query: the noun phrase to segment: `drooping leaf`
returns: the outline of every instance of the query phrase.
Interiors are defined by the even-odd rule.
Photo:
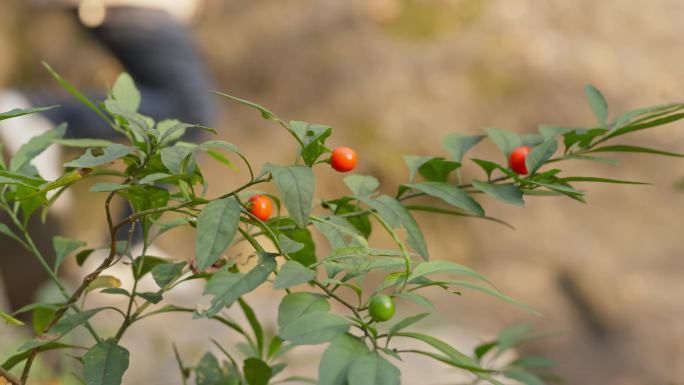
[[[286,262],[282,267],[275,281],[274,286],[275,289],[285,289],[304,283],[311,281],[315,276],[314,270],[307,268],[298,262],[292,260]]]
[[[401,373],[399,369],[388,361],[380,356],[377,352],[369,352],[353,361],[349,369],[348,376],[349,384],[360,385],[400,385],[401,381]]]
[[[483,281],[488,282],[484,276],[469,268],[451,261],[440,260],[436,261],[425,262],[418,265],[413,271],[408,278],[409,283],[422,277],[433,274],[451,274],[468,276],[476,278]]]
[[[111,341],[103,341],[92,347],[83,357],[84,368],[83,369],[84,378],[87,385],[120,385],[124,374],[128,368],[129,364],[129,352],[124,348]]]
[[[197,231],[195,247],[196,257],[199,270],[205,270],[217,261],[223,252],[230,244],[234,237],[239,223],[240,211],[240,205],[236,198],[231,196],[226,198],[221,199],[210,202],[202,211],[198,217],[197,222]]]
[[[274,254],[264,253],[260,253],[260,262],[246,274],[240,273],[231,273],[227,269],[223,269],[213,275],[205,287],[204,294],[209,294],[214,296],[209,309],[201,315],[208,317],[212,317],[225,307],[229,306],[241,296],[252,291],[262,284],[277,267]]]
[[[91,148],[88,149],[85,154],[80,157],[65,164],[66,167],[87,168],[92,168],[112,162],[135,152],[135,148],[123,145],[118,143],[115,143],[104,148],[101,155],[94,155]]]
[[[421,313],[416,315],[405,318],[393,325],[388,332],[388,334],[390,337],[402,330],[420,321],[426,317],[430,315],[430,313]]]
[[[330,305],[322,295],[306,292],[297,292],[295,293],[290,293],[284,297],[279,306],[277,323],[279,328],[283,328],[288,325],[295,322],[300,317],[305,314],[316,312],[330,312]]]
[[[64,317],[45,333],[23,344],[18,350],[21,352],[46,345],[49,343],[56,341],[63,337],[77,327],[84,323],[97,313],[105,309],[103,308],[93,308],[95,309],[90,309]]]
[[[483,135],[465,135],[458,133],[451,133],[446,136],[442,142],[443,146],[450,154],[453,160],[459,163],[461,163],[466,152],[479,143],[485,136]]]
[[[428,249],[422,231],[409,211],[396,199],[386,195],[382,195],[377,198],[372,200],[368,199],[363,201],[379,212],[379,215],[391,226],[395,228],[401,225],[406,231],[408,235],[408,242],[414,249],[419,254],[425,259],[429,258]]]
[[[484,182],[473,179],[472,183],[474,187],[492,197],[501,201],[518,206],[524,206],[524,203],[522,193],[516,184],[511,183],[503,184],[499,184]]]
[[[263,168],[271,173],[277,188],[290,215],[298,226],[303,228],[307,226],[312,204],[315,187],[315,179],[311,168],[303,166],[293,166],[285,167],[268,164]]]
[[[344,182],[347,186],[357,197],[368,196],[375,192],[379,186],[379,182],[376,177],[370,176],[366,176],[353,174],[345,177]]]
[[[297,318],[295,322],[289,323],[279,330],[279,336],[283,339],[298,345],[313,345],[331,341],[341,334],[345,333],[350,328],[350,322],[346,319],[337,315],[325,312],[315,311],[317,312],[307,312]]]
[[[451,205],[465,210],[474,214],[482,216],[484,212],[483,208],[469,195],[464,191],[453,185],[439,182],[422,182],[424,183],[412,184],[407,186],[442,200]]]
[[[488,136],[506,157],[507,160],[509,156],[513,149],[522,145],[522,138],[516,133],[506,130],[495,128],[487,128],[486,131]]]
[[[354,361],[369,352],[367,346],[357,338],[348,334],[342,334],[334,339],[329,346],[324,352],[319,363],[319,385],[348,385],[348,373],[351,366]]]
[[[608,105],[600,91],[593,86],[588,84],[584,89],[586,95],[593,113],[601,127],[607,127],[608,111]]]

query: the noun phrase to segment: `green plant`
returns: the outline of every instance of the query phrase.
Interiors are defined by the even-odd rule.
[[[326,141],[333,133],[330,127],[298,121],[285,122],[261,105],[222,93],[217,94],[257,110],[263,118],[279,124],[299,144],[294,165],[266,164],[258,174],[235,145],[218,139],[196,144],[181,141],[185,129],[213,130],[172,120],[157,122],[137,112],[141,97],[129,75],[121,74],[103,104],[92,103],[47,66],[56,79],[98,114],[126,139],[126,144],[90,139],[63,139],[66,124],[31,140],[15,153],[8,164],[0,163],[0,206],[11,222],[0,226],[1,233],[16,240],[36,257],[65,298],[58,304],[35,303],[1,318],[22,328],[16,314],[31,312],[36,335],[2,363],[0,375],[15,385],[26,383],[37,355],[48,350],[64,350],[83,362],[82,381],[89,385],[118,384],[129,365],[129,351],[119,343],[124,333],[141,320],[163,313],[182,313],[218,321],[244,338],[241,355],[212,341],[225,356],[224,362],[208,351],[196,366],[184,364],[176,350],[183,384],[193,377],[197,384],[236,384],[261,385],[285,382],[317,382],[324,385],[400,384],[399,358],[407,354],[419,354],[472,374],[474,380],[498,384],[502,375],[531,385],[544,383],[543,369],[551,363],[538,357],[523,357],[502,366],[491,366],[487,358],[534,338],[526,327],[512,327],[468,354],[433,336],[409,330],[430,314],[431,302],[421,293],[430,286],[459,294],[462,289],[476,290],[536,313],[532,309],[495,289],[480,273],[454,262],[431,259],[424,236],[412,212],[503,221],[489,217],[474,197],[481,192],[507,204],[522,206],[524,196],[544,195],[565,196],[584,203],[584,192],[574,187],[575,182],[640,183],[595,177],[564,175],[556,165],[569,160],[615,163],[596,154],[616,152],[645,153],[679,157],[683,155],[644,147],[605,143],[631,133],[682,119],[684,104],[671,104],[630,111],[609,121],[607,106],[599,91],[588,85],[586,92],[599,124],[587,129],[542,125],[537,133],[521,135],[492,127],[483,135],[450,134],[443,142],[450,157],[405,155],[410,178],[392,195],[379,192],[379,181],[372,176],[350,175],[343,179],[350,191],[342,197],[314,199],[316,183],[312,167],[329,162]],[[68,290],[57,275],[61,263],[73,253],[80,266],[96,248],[74,239],[54,238],[55,263],[51,266],[26,229],[30,217],[39,213],[42,217],[63,191],[74,184],[104,176],[118,178],[118,182],[96,182],[89,190],[103,196],[110,238],[105,259],[73,290]],[[202,152],[230,166],[229,153],[242,160],[250,176],[240,187],[213,197],[206,196],[207,184],[196,158]],[[466,182],[460,173],[466,152],[488,136],[508,160],[515,148],[530,146],[524,162],[528,174],[524,177],[493,160],[471,159],[485,173]],[[186,225],[196,228],[195,257],[191,263],[148,256],[145,251],[164,233]],[[329,344],[321,358],[318,380],[279,376],[285,365],[282,355],[298,345]],[[262,285],[268,285],[284,295],[278,310],[277,335],[266,335],[256,313],[242,297]],[[66,163],[63,176],[53,181],[44,181],[30,161],[53,143],[86,149],[83,155]],[[166,293],[191,280],[206,280],[204,294],[213,298],[207,308],[185,308],[166,303]],[[269,196],[278,208],[275,218],[253,210],[252,187],[274,182],[279,196]],[[126,308],[82,308],[79,301],[91,290],[128,297]],[[385,325],[376,323],[392,317],[394,302],[412,301],[426,306],[429,310]],[[249,242],[259,262],[251,268],[240,267],[230,255],[233,245]],[[90,319],[102,311],[122,317],[119,329],[111,335],[104,335]],[[114,264],[129,262],[135,281],[131,288],[118,287],[118,280],[105,274]],[[93,339],[86,347],[66,344],[62,339],[77,328],[85,328]],[[369,245],[371,231],[385,231],[397,246],[390,250]],[[117,221],[109,206],[114,199],[122,199],[134,210],[132,215]],[[228,307],[239,308],[249,320],[249,331],[224,315]],[[325,236],[332,252],[319,256],[311,233],[315,231]],[[143,229],[142,253],[131,253],[131,236],[136,226]],[[156,292],[139,292],[138,281],[149,273],[159,287]],[[39,108],[0,113],[1,120],[46,110]],[[364,286],[364,278],[373,272],[383,278],[377,287]],[[413,339],[415,347],[399,350],[391,343],[397,339]],[[345,308],[342,314],[331,312],[331,301]],[[128,241],[117,241],[119,233],[128,229]]]

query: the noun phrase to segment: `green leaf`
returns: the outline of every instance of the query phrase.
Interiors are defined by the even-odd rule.
[[[473,198],[464,191],[453,185],[439,182],[423,182],[425,183],[413,184],[407,185],[407,186],[425,193],[432,196],[440,199],[453,206],[460,208],[477,215],[482,216],[484,215],[484,210]]]
[[[295,293],[290,293],[284,297],[279,306],[277,323],[279,328],[283,328],[290,324],[295,322],[298,318],[305,314],[317,312],[323,312],[325,313],[330,311],[330,306],[325,297],[321,295],[307,292],[297,292]]]
[[[434,310],[434,304],[429,300],[425,297],[414,292],[403,292],[398,295],[398,297],[407,300],[425,308],[429,310]]]
[[[259,263],[246,274],[240,273],[231,273],[227,269],[223,269],[213,275],[208,282],[203,293],[206,294],[214,295],[210,308],[201,315],[207,317],[213,317],[223,308],[229,306],[236,300],[243,295],[252,291],[262,284],[277,267],[275,258],[275,254],[263,253],[259,253],[261,259]]]
[[[478,291],[490,295],[514,305],[522,309],[538,316],[541,316],[541,313],[529,306],[497,290],[491,288],[478,285],[470,282],[457,280],[452,280],[448,281],[440,281],[440,283],[445,283],[451,285],[455,285],[467,288]]]
[[[528,371],[517,369],[511,369],[504,371],[504,375],[509,378],[513,379],[523,384],[528,385],[545,385],[544,381],[534,374]]]
[[[153,304],[156,304],[162,301],[163,297],[162,294],[155,292],[137,292],[136,295],[142,298],[146,301]]]
[[[0,113],[0,121],[21,116],[30,114],[43,112],[58,106],[51,106],[49,107],[40,107],[21,109],[15,109],[5,112]]]
[[[557,143],[555,139],[550,139],[534,147],[525,160],[526,164],[526,167],[530,174],[532,174],[535,172],[549,160],[557,150]]]
[[[84,377],[87,385],[120,385],[122,380],[123,375],[128,368],[129,364],[129,352],[124,348],[111,341],[103,341],[92,347],[83,357],[84,366],[83,371]]]
[[[348,320],[340,316],[325,312],[315,311],[317,312],[309,312],[305,313],[292,322],[280,329],[279,336],[283,339],[298,345],[314,345],[330,341],[339,335],[344,333],[349,329],[350,325]]]
[[[119,288],[121,285],[121,281],[117,278],[113,276],[109,275],[100,275],[92,281],[88,287],[87,286],[86,292],[90,292],[98,289],[107,288]]]
[[[180,276],[186,264],[185,262],[181,262],[177,263],[165,263],[156,265],[151,268],[151,273],[153,278],[155,282],[160,288],[164,288]]]
[[[382,357],[376,352],[370,352],[354,360],[349,369],[348,376],[349,384],[360,385],[401,385],[401,373],[399,369]]]
[[[404,155],[403,158],[409,170],[409,183],[413,183],[414,180],[419,168],[424,164],[429,161],[436,157],[428,156]]]
[[[515,360],[511,362],[510,366],[514,366],[526,368],[545,368],[550,367],[556,365],[556,361],[545,357],[537,356],[528,356],[526,357],[522,357]]]
[[[450,173],[460,167],[460,163],[443,159],[438,157],[427,161],[419,167],[418,172],[426,181],[441,182],[447,183]]]
[[[243,99],[224,93],[217,91],[212,91],[216,94],[240,103],[256,109],[260,112],[263,118],[269,120],[277,117],[270,111],[264,107],[256,103]]]
[[[591,85],[586,85],[584,89],[586,95],[593,113],[601,127],[607,127],[608,111],[608,106],[603,96],[598,89]]]
[[[23,326],[24,324],[23,322],[19,320],[4,312],[0,311],[0,319],[4,320],[7,324],[15,326]]]
[[[298,226],[303,228],[308,225],[309,214],[311,210],[315,186],[315,178],[310,167],[302,166],[295,166],[283,167],[270,164],[268,164],[264,167],[273,177],[277,188],[290,215]]]
[[[160,151],[161,155],[161,160],[164,166],[174,175],[179,175],[183,173],[190,174],[191,164],[190,158],[196,148],[194,145],[188,145],[184,143],[177,143],[173,146],[164,148]]]
[[[388,334],[390,337],[394,335],[398,332],[420,321],[426,317],[430,315],[430,313],[421,313],[416,315],[405,318],[393,325],[388,332]]]
[[[366,240],[370,235],[372,231],[372,227],[369,219],[370,213],[366,213],[364,214],[357,215],[350,217],[345,217],[344,220],[351,224]],[[348,201],[342,200],[336,204],[334,213],[341,216],[345,214],[361,212],[363,209],[354,204],[353,204]]]
[[[267,385],[272,375],[272,371],[271,367],[263,361],[257,358],[251,357],[244,361],[243,369],[244,375],[246,380],[249,385]]]
[[[298,262],[292,260],[286,262],[282,267],[275,281],[274,286],[275,289],[284,289],[308,282],[315,278],[315,274],[314,270],[309,269]]]
[[[379,185],[379,181],[375,177],[371,176],[367,176],[352,174],[343,178],[344,182],[347,186],[357,197],[368,196],[374,193],[378,189]]]
[[[104,120],[110,124],[112,124],[111,120],[103,113],[101,109],[88,99],[75,88],[59,75],[50,65],[43,61],[42,63],[44,67],[62,87],[77,98],[81,102],[88,107]]]
[[[53,143],[68,147],[80,148],[101,147],[107,147],[115,143],[108,140],[101,139],[79,138],[71,138],[69,139],[54,139]]]
[[[32,323],[35,331],[37,335],[42,334],[47,328],[49,324],[52,320],[56,310],[53,306],[38,306],[33,310],[32,317]]]
[[[307,166],[312,166],[321,155],[329,150],[325,146],[325,140],[332,134],[332,129],[327,126],[298,121],[291,121],[290,126],[292,130],[299,139],[302,144],[302,148],[300,149],[302,158]]]
[[[105,182],[101,182],[93,185],[89,190],[91,192],[109,192],[122,190],[131,187],[130,185]]]
[[[425,262],[418,265],[413,271],[408,278],[409,283],[431,274],[453,274],[473,277],[483,281],[488,282],[484,276],[469,268],[451,261],[440,260],[436,261]]]
[[[449,152],[452,159],[459,163],[461,163],[466,152],[479,143],[486,135],[474,135],[470,136],[457,133],[451,133],[445,137],[442,143],[444,148]]]
[[[6,224],[2,223],[0,223],[0,234],[3,234],[15,240],[20,243],[24,243],[23,242]]]
[[[105,309],[103,308],[95,308],[76,313],[63,318],[49,330],[45,333],[23,344],[18,350],[21,352],[46,345],[51,342],[56,341],[73,330],[75,328],[84,323],[97,313]]]
[[[344,219],[336,216],[331,216],[326,219],[316,217],[312,217],[315,226],[326,238],[330,244],[332,249],[336,249],[350,247],[368,247],[368,243],[364,237],[360,235],[352,225]]]
[[[269,221],[268,225],[278,237],[278,241],[286,254],[292,259],[300,263],[305,266],[310,266],[316,262],[316,245],[308,228],[299,228],[291,218],[280,218]]]
[[[479,365],[474,359],[452,347],[447,343],[435,337],[420,333],[408,332],[395,333],[397,337],[405,337],[419,340],[428,344],[442,353],[446,354],[455,364],[455,366],[474,372],[487,372],[487,370],[479,366]]]
[[[253,331],[257,342],[257,355],[262,356],[264,348],[264,334],[263,329],[255,313],[248,303],[241,298],[238,298],[238,302]]]
[[[140,92],[138,91],[132,78],[128,73],[121,73],[116,80],[112,88],[112,95],[119,105],[131,112],[136,112],[140,106],[141,98]]]
[[[22,351],[11,356],[3,362],[0,366],[1,367],[6,370],[11,370],[18,364],[26,360],[31,353],[31,351]],[[78,348],[78,346],[64,344],[58,343],[49,343],[37,349],[40,352],[61,349],[71,349]]]
[[[583,177],[577,176],[575,177],[566,177],[559,179],[559,182],[562,182],[566,183],[571,182],[594,182],[601,183],[622,184],[647,185],[651,184],[649,183],[634,181],[622,180],[606,178],[594,177]]]
[[[230,245],[235,235],[239,223],[240,211],[240,205],[235,197],[231,196],[226,198],[213,201],[204,207],[197,220],[197,232],[195,246],[196,258],[199,270],[205,270],[217,261],[226,248]]]
[[[88,149],[85,154],[80,157],[65,164],[66,167],[86,168],[90,168],[109,163],[135,152],[135,148],[116,143],[115,143],[103,149],[103,153],[100,155],[93,155],[92,149]]]
[[[398,227],[399,224],[404,227],[408,235],[408,242],[415,251],[422,256],[422,258],[427,260],[429,257],[427,246],[422,231],[409,211],[397,200],[387,195],[382,195],[373,200],[363,200],[373,208],[377,210],[380,216],[394,228]]]
[[[629,133],[649,128],[668,124],[672,122],[680,120],[684,117],[684,113],[677,113],[660,118],[646,121],[642,122],[638,122],[616,129],[606,136],[606,140],[607,139],[615,137]]]
[[[499,148],[501,152],[505,154],[507,160],[512,150],[522,145],[522,138],[516,133],[509,131],[501,129],[495,128],[486,128],[487,134],[494,144]]]
[[[593,148],[590,152],[623,152],[646,153],[660,155],[678,157],[684,157],[684,154],[677,153],[664,151],[643,147],[627,145],[610,145],[597,148]]]
[[[518,206],[524,206],[523,195],[517,185],[512,183],[502,184],[489,183],[476,180],[473,180],[472,183],[474,187],[492,197],[501,201]]]
[[[145,255],[136,258],[133,262],[132,267],[133,277],[138,280],[148,273],[156,266],[170,263],[169,259],[149,255]]]
[[[563,127],[552,125],[539,125],[538,130],[542,136],[542,140],[545,141],[554,140],[557,136],[562,135],[576,130],[576,128],[571,128]]]
[[[62,138],[65,134],[67,125],[64,122],[55,128],[32,138],[18,149],[12,157],[9,170],[13,172],[17,172],[22,169],[51,145],[52,145],[54,140]]]
[[[368,353],[368,349],[365,344],[355,337],[348,334],[342,334],[333,340],[329,346],[324,352],[319,363],[319,385],[348,385],[349,383],[347,379],[350,368],[354,361],[360,357]]]
[[[226,375],[221,368],[217,359],[211,352],[207,352],[200,360],[195,369],[196,385],[223,385],[227,383]]]

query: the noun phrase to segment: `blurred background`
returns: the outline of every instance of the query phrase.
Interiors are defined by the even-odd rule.
[[[388,192],[408,177],[401,154],[447,156],[440,143],[447,132],[478,133],[486,126],[533,133],[539,124],[587,127],[595,122],[582,91],[589,82],[604,92],[612,113],[684,99],[684,37],[681,30],[684,2],[676,0],[627,1],[556,0],[552,1],[512,0],[206,0],[189,22],[193,35],[218,90],[258,102],[283,117],[334,126],[330,145],[352,145],[360,155],[358,173],[376,175]],[[433,258],[455,260],[485,274],[504,292],[538,309],[545,316],[539,318],[491,298],[470,292],[461,297],[430,293],[440,310],[421,325],[467,350],[514,323],[530,323],[539,331],[560,333],[525,347],[525,353],[550,357],[560,362],[554,371],[569,384],[633,385],[684,385],[684,266],[682,241],[684,194],[675,187],[684,174],[683,160],[624,154],[619,167],[586,163],[564,164],[564,171],[650,182],[650,186],[588,185],[588,205],[561,198],[528,197],[524,210],[482,198],[487,213],[513,224],[515,231],[488,221],[419,215]],[[70,14],[58,9],[36,9],[19,0],[2,0],[0,18],[0,88],[58,87],[40,63],[44,60],[80,89],[105,89],[122,69],[120,63],[85,33]],[[171,317],[139,324],[122,343],[132,352],[131,370],[125,379],[127,384],[178,384],[170,343],[177,340],[183,357],[195,363],[208,345],[208,334],[230,346],[231,337],[187,319],[169,325]],[[221,138],[236,144],[256,164],[290,161],[294,146],[282,129],[261,119],[253,110],[217,99],[219,118],[215,125]],[[73,205],[58,220],[63,235],[98,244],[106,239],[101,197],[80,185]],[[677,152],[684,151],[684,124],[677,123],[631,137],[632,143]],[[451,369],[414,358],[403,365],[405,384],[424,384],[428,368],[432,384],[454,384]],[[231,171],[209,160],[204,168],[214,193],[247,177],[245,170]],[[160,249],[182,260],[193,256],[194,233],[180,231],[160,241]],[[249,295],[273,327],[278,300],[264,290]],[[319,171],[318,196],[331,196],[344,187],[338,174]],[[295,371],[311,374],[316,370],[306,361],[321,352],[301,347],[292,358]],[[0,358],[9,354],[21,337],[4,324],[0,326]],[[486,141],[469,153],[470,157],[502,159],[492,144]],[[480,171],[466,162],[463,176],[479,176]],[[82,273],[74,264],[64,274],[76,280]],[[410,304],[402,304],[400,314],[419,310]]]

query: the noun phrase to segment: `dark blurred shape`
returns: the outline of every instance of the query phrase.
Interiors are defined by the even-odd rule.
[[[187,123],[209,126],[213,124],[216,110],[214,100],[211,94],[212,81],[193,41],[190,31],[168,12],[158,9],[131,7],[114,7],[108,9],[103,23],[93,28],[84,27],[95,39],[103,44],[121,63],[124,68],[135,80],[142,94],[141,113],[157,120],[173,118]],[[41,90],[28,93],[33,105],[61,105],[45,114],[54,124],[65,122],[69,124],[68,137],[81,137],[114,138],[117,134],[83,104],[72,98],[55,96],[54,91]],[[89,98],[100,101],[105,98],[104,92],[91,92]],[[78,14],[73,10],[75,19]]]

